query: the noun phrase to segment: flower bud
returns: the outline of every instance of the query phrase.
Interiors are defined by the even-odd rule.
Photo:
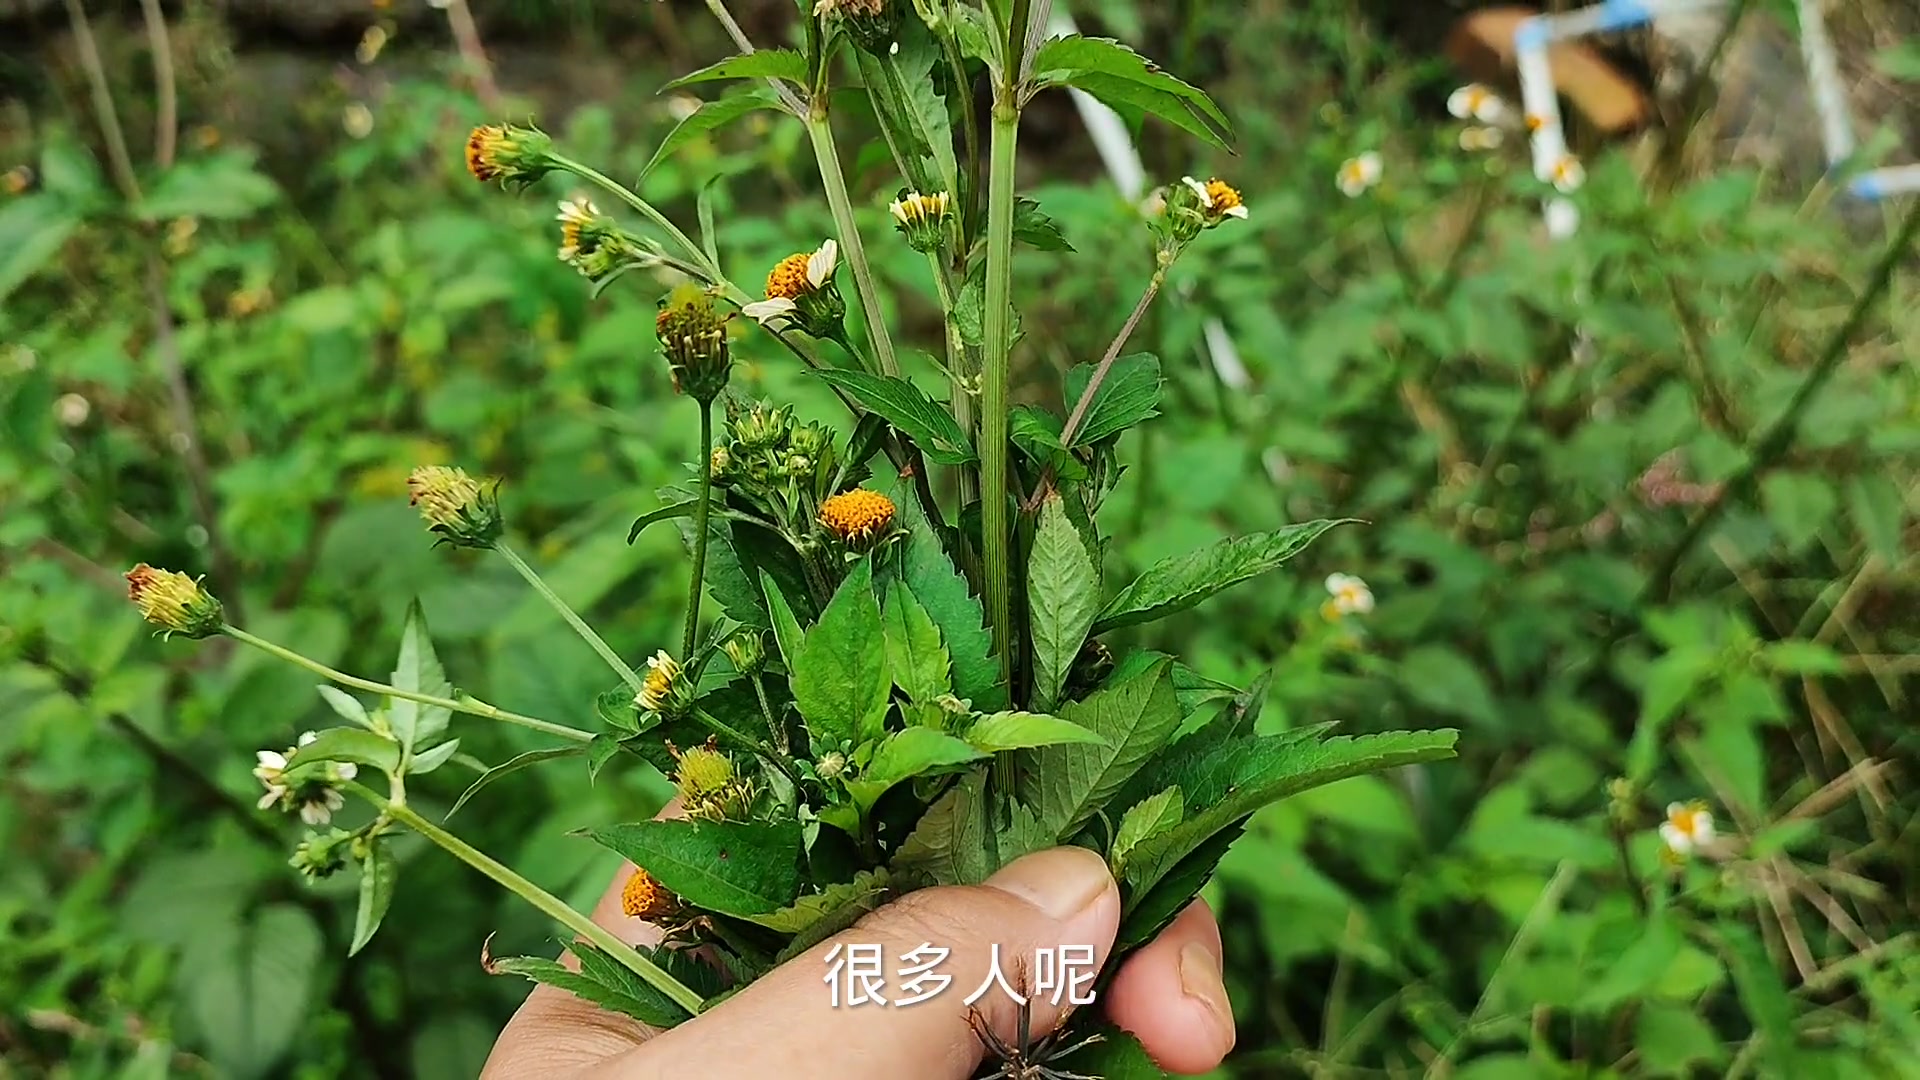
[[[587,198],[562,200],[556,218],[561,224],[561,245],[557,251],[558,258],[591,279],[602,278],[624,265],[658,263],[657,255],[649,250],[645,241],[626,232],[609,216],[603,213]]]
[[[344,868],[347,852],[353,837],[352,833],[336,827],[323,834],[310,831],[296,847],[288,865],[310,880],[324,879]]]
[[[817,0],[813,13],[844,28],[860,48],[875,56],[885,56],[895,44],[898,18],[895,0]]]
[[[731,637],[722,645],[722,649],[737,672],[750,676],[759,674],[764,668],[766,654],[763,636],[760,631],[748,629],[740,631]]]
[[[656,320],[656,331],[672,371],[675,389],[702,402],[711,402],[726,386],[730,375],[731,361],[726,329],[726,318],[719,314],[709,293],[695,286],[684,286],[664,301]]]
[[[1238,191],[1218,178],[1202,182],[1192,177],[1183,177],[1181,183],[1171,188],[1164,209],[1167,225],[1177,239],[1182,242],[1190,241],[1202,231],[1216,227],[1230,218],[1247,219],[1248,211]]]
[[[775,407],[767,404],[757,404],[749,409],[740,411],[730,410],[728,422],[732,439],[748,452],[776,450],[784,446],[792,425],[792,411],[790,406]]]
[[[842,752],[834,751],[823,755],[815,765],[815,772],[821,779],[826,780],[841,776],[847,769],[847,758]]]
[[[551,152],[551,138],[536,129],[507,125],[484,125],[473,129],[466,146],[465,157],[468,170],[477,179],[483,182],[498,180],[505,186],[523,188],[555,168]]]
[[[129,597],[147,621],[161,627],[161,637],[167,637],[177,633],[196,640],[219,632],[224,624],[222,604],[195,579],[179,572],[158,569],[142,562],[125,574],[129,587]]]
[[[677,764],[673,780],[684,811],[690,818],[712,820],[739,820],[744,818],[752,799],[751,783],[739,775],[731,758],[716,749],[711,739],[707,745],[682,752],[669,748]]]
[[[647,660],[647,668],[642,687],[634,700],[641,709],[655,713],[666,719],[676,718],[685,713],[693,699],[693,689],[686,679],[681,665],[662,649]]]
[[[504,531],[497,500],[497,479],[483,483],[469,476],[463,469],[436,465],[417,468],[408,477],[410,504],[416,507],[432,532],[439,534],[441,543],[473,548],[489,548]]]
[[[713,484],[723,486],[731,480],[729,470],[732,463],[730,450],[725,446],[714,446],[710,454],[708,466],[709,478]]]
[[[916,191],[908,191],[890,205],[889,210],[895,221],[897,229],[905,235],[909,244],[914,250],[924,253],[936,251],[946,243],[948,234],[950,195],[945,191],[924,196]]]
[[[881,493],[862,488],[856,488],[825,500],[820,507],[819,522],[828,533],[843,544],[856,550],[868,549],[890,533],[895,511],[893,502]]]

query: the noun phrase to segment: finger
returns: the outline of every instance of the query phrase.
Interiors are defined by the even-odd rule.
[[[1135,1035],[1152,1058],[1165,1069],[1189,1076],[1217,1068],[1236,1041],[1233,1015],[1222,978],[1222,945],[1218,926],[1207,903],[1198,900],[1182,912],[1163,932],[1124,961],[1105,996],[1106,1011],[1115,1024]]]
[[[657,1034],[656,1030],[630,1017],[604,1009],[563,989],[537,984],[502,1031],[482,1073],[483,1080],[511,1080],[570,1071],[597,1064],[625,1052]],[[625,914],[622,893],[637,868],[625,860],[590,914],[593,921],[630,945],[658,945],[663,936],[656,926]],[[682,816],[677,799],[661,810],[655,820]],[[570,952],[564,952],[559,961],[571,970],[580,970],[577,958]]]
[[[912,893],[868,916],[857,926],[764,976],[714,1011],[665,1034],[623,1057],[611,1074],[627,1080],[699,1076],[754,1078],[794,1074],[796,1062],[831,1063],[835,1080],[967,1080],[983,1058],[983,1046],[968,1024],[965,999],[984,989],[972,1005],[1003,1040],[1014,1040],[1019,1007],[998,984],[989,983],[996,944],[1006,982],[1031,996],[1034,1038],[1052,1029],[1063,1010],[1021,984],[1016,968],[1031,971],[1036,949],[1091,947],[1096,965],[1109,953],[1121,915],[1118,889],[1100,855],[1071,846],[1031,854],[1004,867],[980,886],[931,888]],[[927,944],[952,950],[936,973],[952,977],[943,991],[919,1003],[832,1007],[828,957],[836,945],[880,945],[889,1001],[905,999],[897,973],[903,954]],[[721,1071],[713,1067],[717,1056],[727,1064]]]

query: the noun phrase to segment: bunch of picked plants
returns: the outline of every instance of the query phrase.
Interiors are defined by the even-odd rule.
[[[754,49],[717,1],[710,4],[742,51],[675,84],[751,80],[682,121],[654,158],[753,109],[785,113],[809,132],[838,234],[780,261],[752,294],[724,276],[710,230],[697,242],[633,190],[565,156],[537,129],[504,125],[475,129],[465,151],[473,176],[519,190],[555,172],[604,188],[620,216],[578,197],[560,205],[561,255],[594,286],[682,279],[660,302],[656,337],[677,389],[700,413],[698,466],[632,528],[674,521],[690,555],[684,632],[679,641],[606,643],[505,542],[496,482],[435,464],[411,475],[411,499],[441,543],[497,552],[604,658],[621,685],[579,709],[601,720],[595,731],[511,712],[457,689],[439,664],[417,605],[410,611],[390,683],[348,676],[225,622],[220,603],[189,576],[142,565],[129,574],[133,601],[162,631],[197,638],[223,633],[315,671],[344,724],[259,756],[264,805],[297,812],[311,829],[292,861],[313,877],[355,866],[362,880],[356,950],[376,931],[395,888],[394,837],[415,831],[524,898],[563,927],[579,970],[540,957],[492,958],[491,969],[547,982],[663,1029],[681,1023],[896,896],[924,886],[978,882],[1022,853],[1072,843],[1104,854],[1123,890],[1124,923],[1107,971],[1193,899],[1251,813],[1287,795],[1364,772],[1451,756],[1452,730],[1341,736],[1320,728],[1256,735],[1265,681],[1243,690],[1205,678],[1172,656],[1108,643],[1277,568],[1338,522],[1291,523],[1166,560],[1127,583],[1103,581],[1101,507],[1121,477],[1116,444],[1158,412],[1159,360],[1123,350],[1168,272],[1199,234],[1247,216],[1240,193],[1220,180],[1173,182],[1148,211],[1153,255],[1137,306],[1100,358],[1066,373],[1063,412],[1009,402],[1009,372],[1019,327],[1009,288],[1017,245],[1063,248],[1058,226],[1014,190],[1015,149],[1023,105],[1041,88],[1070,86],[1224,146],[1228,120],[1209,97],[1112,40],[1045,36],[1048,4],[1023,0],[802,0],[798,49]],[[660,768],[675,782],[684,818],[583,824],[585,836],[636,863],[624,907],[665,930],[660,946],[633,948],[411,807],[406,784],[455,758],[454,715],[529,726],[555,744],[491,768],[456,803],[485,802],[485,786],[504,771],[575,756],[589,769]],[[945,316],[942,386],[903,378],[864,245],[901,242],[924,255]],[[859,235],[828,106],[857,77],[901,173],[893,236]],[[732,343],[745,334],[769,334],[848,406],[843,428],[800,422],[788,405],[729,394]],[[1086,1010],[1073,1016],[1059,1046],[1105,1037],[1048,1069],[1137,1076],[1145,1055]],[[351,832],[330,824],[344,797],[366,799],[376,816]],[[985,78],[994,90],[990,116],[976,115],[971,88]],[[999,1047],[986,1066],[997,1070],[1033,1047]]]

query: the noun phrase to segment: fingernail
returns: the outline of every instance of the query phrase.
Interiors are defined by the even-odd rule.
[[[1085,848],[1067,846],[1026,855],[1007,865],[986,880],[986,884],[1022,898],[1056,920],[1066,921],[1086,909],[1113,887],[1113,880],[1103,857]]]
[[[1179,977],[1183,993],[1189,998],[1203,1005],[1226,1030],[1230,1037],[1233,1031],[1232,1011],[1223,982],[1221,965],[1214,953],[1203,942],[1191,941],[1181,949],[1178,962]]]

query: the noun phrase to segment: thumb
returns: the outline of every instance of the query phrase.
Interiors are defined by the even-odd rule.
[[[614,1075],[633,1078],[701,1076],[753,1078],[794,1074],[796,1063],[806,1063],[807,1075],[831,1075],[840,1080],[896,1080],[904,1075],[927,1080],[967,1080],[983,1058],[984,1047],[969,1025],[966,998],[1000,1040],[1015,1041],[1020,1011],[1012,992],[1030,999],[1033,1039],[1054,1028],[1069,1003],[1068,978],[1051,979],[1061,990],[1035,987],[1048,974],[1060,975],[1061,949],[1091,951],[1092,964],[1074,965],[1079,971],[1096,972],[1113,945],[1122,909],[1118,889],[1101,856],[1084,848],[1063,847],[1028,855],[1009,864],[979,886],[942,887],[912,892],[757,981],[718,1008],[639,1047],[616,1064]],[[836,980],[832,961],[873,956],[877,945],[879,959],[865,985],[886,1000],[853,1002],[844,968]],[[900,969],[926,964],[940,948],[950,951],[916,988]],[[1089,978],[1074,988],[1084,999],[1092,983]],[[996,959],[1004,984],[992,981]]]

